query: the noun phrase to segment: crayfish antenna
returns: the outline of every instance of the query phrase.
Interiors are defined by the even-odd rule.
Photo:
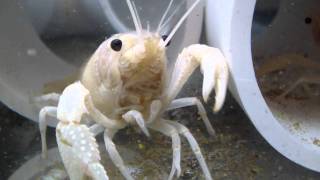
[[[160,26],[158,31],[157,31],[158,33],[162,32],[164,28],[168,25],[171,20],[173,19],[174,15],[176,15],[178,11],[182,8],[183,4],[185,4],[186,1],[181,1],[177,6],[169,17],[162,23],[161,22],[161,26]]]
[[[173,1],[174,0],[171,0],[169,4],[162,17],[161,18],[161,19],[158,25],[157,32],[159,32],[162,25],[165,19],[165,18],[167,15],[172,5]]]
[[[184,21],[191,13],[194,9],[201,1],[202,0],[196,0],[187,11],[181,18],[177,24],[175,26],[168,36],[163,45],[166,46],[170,41],[173,37],[174,35],[177,31]]]
[[[140,19],[138,15],[138,13],[135,5],[134,2],[130,1],[132,0],[128,0],[126,1],[130,11],[131,15],[132,16],[135,27],[136,30],[139,35],[140,35],[142,31],[142,27]]]

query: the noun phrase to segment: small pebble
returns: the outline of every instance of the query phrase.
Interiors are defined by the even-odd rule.
[[[138,144],[138,148],[142,150],[145,149],[145,145],[140,143]]]

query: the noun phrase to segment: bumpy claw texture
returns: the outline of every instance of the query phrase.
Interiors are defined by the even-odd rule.
[[[215,88],[216,97],[216,101],[212,111],[216,112],[219,111],[224,103],[226,92],[228,80],[228,67],[227,62],[225,58],[219,49],[211,47],[204,45],[192,45],[184,49],[179,56],[175,66],[171,81],[170,81],[168,93],[167,97],[168,97],[170,101],[175,98],[187,79],[198,66],[201,65],[201,71],[204,77],[202,90],[202,94],[205,101],[207,101],[211,91]]]
[[[66,124],[60,123],[57,127],[56,131],[59,150],[68,173],[71,179],[82,179],[87,176],[88,176],[97,180],[107,180],[108,178],[107,174],[103,167],[100,163],[100,155],[98,150],[98,146],[94,137],[87,126],[83,125],[75,124]]]

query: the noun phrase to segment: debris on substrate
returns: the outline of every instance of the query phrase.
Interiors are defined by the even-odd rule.
[[[200,146],[214,179],[303,179],[312,178],[316,179],[320,177],[317,173],[304,169],[284,158],[269,146],[257,132],[240,108],[235,102],[229,99],[224,108],[218,115],[208,114],[217,132],[216,137],[210,137],[206,131],[202,121],[198,116],[196,108],[191,107],[169,112],[166,117],[179,121],[189,127],[192,134],[194,135]],[[132,128],[127,128],[117,133],[114,140],[126,164],[136,179],[165,179],[170,171],[171,167],[172,154],[170,138],[151,131],[152,138],[149,139]],[[0,157],[0,179],[7,179],[11,173],[29,159],[40,154],[41,150],[38,128],[37,124],[25,119],[9,110],[5,107],[1,106],[0,114],[3,119],[0,126],[1,128],[0,134],[2,138],[0,149],[1,153],[7,153]],[[181,137],[182,141],[182,156],[181,160],[182,172],[180,179],[193,180],[204,179],[200,168],[197,161],[185,139]],[[102,137],[98,136],[97,138],[100,143],[102,161],[108,171],[108,175],[114,179],[123,179],[120,173],[110,161],[104,149]],[[50,148],[56,147],[56,145],[53,128],[48,128],[48,143]],[[59,164],[54,168],[43,172],[42,175],[63,171],[63,165]],[[21,137],[25,137],[26,142],[21,142]],[[12,135],[18,131],[20,135],[16,134]]]
[[[320,99],[320,63],[315,60],[310,58],[305,54],[292,53],[288,53],[273,57],[255,58],[255,68],[256,74],[258,81],[259,86],[266,97],[270,99],[280,100],[285,98],[299,101],[300,100],[305,100],[317,98]],[[295,87],[293,85],[299,81],[303,81]]]
[[[308,144],[314,145],[315,147],[319,147],[318,136],[313,134],[314,129],[313,127],[317,125],[320,114],[319,110],[320,106],[320,62],[310,58],[307,54],[291,53],[271,57],[257,58],[255,62],[256,75],[258,80],[259,85],[266,101],[273,114],[286,129],[298,139]],[[303,80],[303,82],[294,87],[294,85],[298,80]]]

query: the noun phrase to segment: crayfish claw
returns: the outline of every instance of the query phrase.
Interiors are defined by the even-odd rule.
[[[202,90],[202,95],[205,102],[207,102],[211,93],[214,87],[216,95],[215,99],[216,101],[212,111],[216,112],[220,110],[224,102],[227,88],[228,80],[228,73],[229,73],[227,61],[223,54],[219,49],[211,47],[204,45],[196,44],[185,48],[179,56],[175,65],[173,73],[167,92],[167,102],[172,101],[177,95],[188,78],[196,68],[200,65],[204,77],[203,81]]]
[[[64,164],[69,175],[71,179],[81,179],[88,176],[95,179],[104,180],[108,180],[107,174],[100,162],[100,155],[96,141],[93,135],[88,127],[84,125],[69,123],[71,124],[65,124],[59,123],[56,130],[58,147]]]

